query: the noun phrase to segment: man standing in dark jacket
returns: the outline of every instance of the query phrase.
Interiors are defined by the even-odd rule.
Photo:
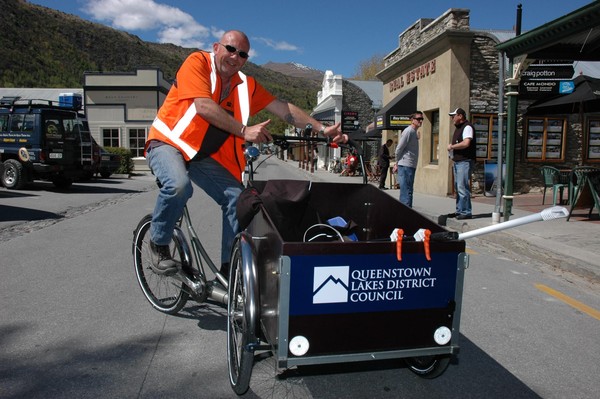
[[[385,182],[387,178],[390,163],[390,156],[389,149],[394,140],[388,139],[385,144],[382,145],[379,156],[379,160],[380,172],[379,188],[386,191]]]
[[[456,128],[451,141],[447,148],[450,156],[454,162],[453,169],[454,181],[456,196],[456,218],[460,220],[472,218],[472,211],[470,185],[470,178],[472,174],[476,158],[476,150],[474,138],[474,129],[467,119],[465,111],[461,108],[457,108],[449,114]]]

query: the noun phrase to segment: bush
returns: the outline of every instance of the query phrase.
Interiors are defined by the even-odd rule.
[[[134,166],[132,155],[131,151],[128,149],[120,147],[106,147],[104,148],[107,152],[119,155],[121,157],[120,162],[120,166],[115,172],[115,174],[125,174],[130,175],[133,170]]]

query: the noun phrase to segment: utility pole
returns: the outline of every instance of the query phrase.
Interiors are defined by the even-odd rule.
[[[516,133],[516,124],[518,108],[518,100],[520,76],[520,72],[516,71],[513,64],[514,60],[511,58],[509,61],[509,70],[512,74],[511,78],[506,79],[507,113],[506,161],[506,177],[504,195],[504,221],[508,221],[512,213],[513,197],[514,165]],[[518,4],[517,9],[516,36],[521,35],[522,5]],[[520,66],[516,70],[521,71]]]

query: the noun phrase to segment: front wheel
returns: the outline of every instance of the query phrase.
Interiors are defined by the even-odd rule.
[[[450,355],[438,355],[434,356],[427,356],[408,358],[404,360],[411,371],[420,376],[427,379],[432,379],[437,377],[444,373],[448,366],[451,358]]]
[[[241,395],[248,390],[252,372],[255,346],[257,342],[256,333],[258,305],[256,301],[258,297],[258,290],[255,270],[254,257],[247,241],[242,233],[236,240],[233,247],[231,256],[228,292],[228,320],[227,331],[228,337],[227,348],[229,377],[232,388],[236,394]]]
[[[150,267],[152,260],[152,254],[150,248],[150,235],[151,215],[147,215],[140,222],[134,232],[133,244],[132,246],[135,270],[139,285],[146,298],[154,308],[164,313],[171,314],[175,314],[181,310],[188,300],[189,295],[185,290],[185,285],[171,276],[156,274]],[[185,256],[182,249],[183,245],[179,242],[180,238],[175,234],[170,246],[171,254],[175,260],[183,263]]]

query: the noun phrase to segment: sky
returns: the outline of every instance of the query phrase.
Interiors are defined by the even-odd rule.
[[[451,8],[465,8],[470,10],[470,29],[513,30],[516,23],[517,5],[522,4],[522,32],[533,29],[589,4],[592,0],[503,0],[499,1],[467,0],[406,1],[400,0],[303,0],[294,2],[282,0],[229,0],[225,1],[187,0],[30,0],[29,2],[71,14],[139,36],[144,41],[175,44],[180,46],[210,49],[213,42],[218,41],[223,32],[232,29],[243,30],[251,40],[250,61],[260,65],[270,62],[284,63],[293,62],[323,71],[330,70],[347,78],[357,74],[360,63],[377,56],[385,56],[397,48],[399,35],[421,18],[437,18]]]

